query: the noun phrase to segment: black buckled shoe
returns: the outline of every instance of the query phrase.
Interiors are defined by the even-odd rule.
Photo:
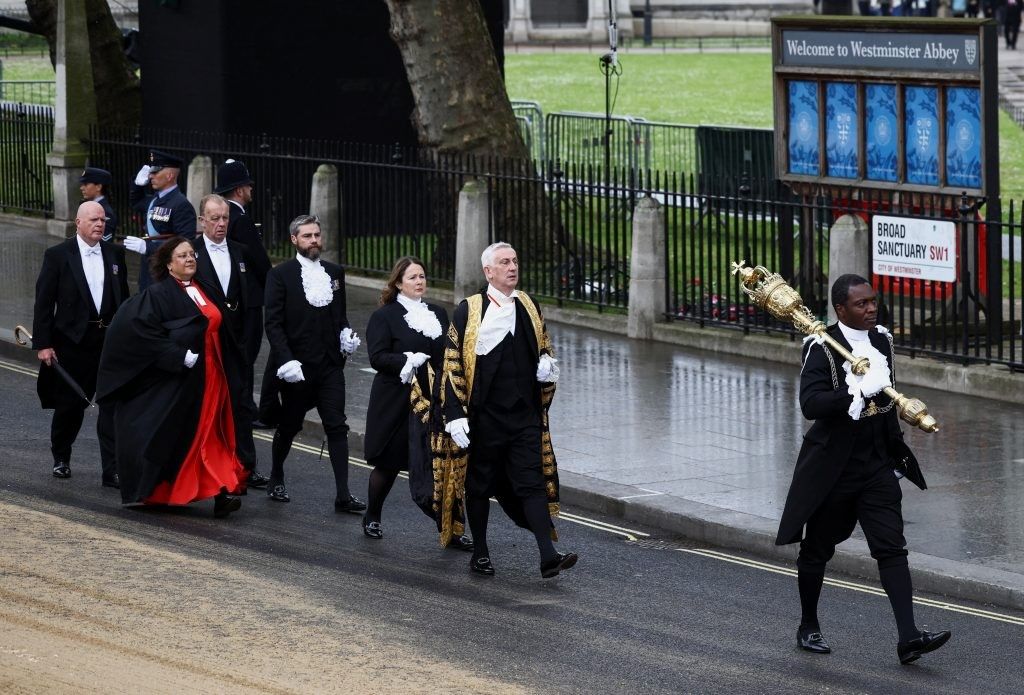
[[[363,521],[363,531],[366,536],[373,539],[383,539],[383,531],[381,523],[378,521],[367,521],[364,516]]]
[[[470,537],[463,535],[458,536],[453,536],[446,547],[449,548],[469,552],[474,550],[474,542]]]
[[[65,461],[58,461],[60,460],[54,462],[53,469],[53,477],[64,479],[71,477],[69,462]]]
[[[118,489],[120,488],[119,476],[116,472],[112,474],[103,474],[101,482],[102,486],[107,487]]]
[[[232,512],[239,510],[241,506],[241,500],[237,497],[224,493],[220,493],[214,497],[214,518],[225,518]]]
[[[334,505],[334,509],[336,513],[345,513],[362,514],[367,508],[366,504],[362,501],[351,495],[349,495],[348,499],[344,501],[336,498]]]
[[[255,489],[263,489],[267,487],[270,481],[269,478],[254,470],[249,472],[248,476],[246,479],[246,486]]]
[[[820,631],[816,630],[809,630],[799,629],[797,637],[797,644],[800,649],[814,653],[823,654],[831,653],[831,647]]]
[[[905,665],[914,662],[924,654],[936,650],[945,644],[951,638],[951,631],[932,632],[922,631],[919,637],[905,642],[898,643],[897,652],[900,663]]]
[[[490,557],[472,557],[469,564],[471,572],[486,576],[492,576],[495,574],[495,570],[489,558]]]
[[[557,553],[555,557],[550,560],[542,562],[540,567],[542,578],[551,578],[558,575],[561,571],[566,570],[574,566],[578,560],[578,554],[571,553]]]
[[[271,484],[267,489],[267,495],[269,499],[280,502],[289,502],[290,498],[287,492],[285,485],[283,483]]]

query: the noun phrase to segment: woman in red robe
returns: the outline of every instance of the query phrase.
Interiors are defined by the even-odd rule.
[[[118,470],[122,480],[123,503],[179,505],[214,497],[214,516],[223,517],[240,508],[240,500],[231,493],[243,491],[246,474],[236,455],[234,427],[225,362],[241,356],[225,356],[223,347],[231,341],[221,341],[222,313],[210,294],[195,280],[196,262],[192,244],[180,237],[165,242],[153,257],[154,284],[124,304],[111,323],[100,364],[98,397],[117,404],[115,431]]]

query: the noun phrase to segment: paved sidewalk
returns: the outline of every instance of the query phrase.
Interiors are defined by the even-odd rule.
[[[793,559],[796,546],[777,548],[772,543],[805,424],[797,405],[798,366],[697,351],[662,343],[633,341],[618,334],[553,323],[549,326],[563,371],[551,413],[553,441],[559,462],[565,504],[589,508],[721,546]],[[1024,429],[1024,406],[914,387],[903,390],[926,401],[943,429],[934,435],[908,429],[906,437],[921,461],[930,486],[926,493],[904,483],[904,506],[912,566],[918,588],[1024,609]],[[3,352],[30,360],[30,353],[10,346],[15,323],[31,324],[33,289],[42,251],[55,241],[29,229],[4,224],[0,269],[6,287],[0,297],[0,342],[7,342]],[[348,409],[355,452],[360,450],[372,374],[364,348],[353,357],[348,368]],[[842,545],[834,566],[870,577],[877,575],[862,539]],[[349,287],[349,317],[361,335],[379,294],[371,288]],[[313,430],[319,426],[314,410],[308,423]],[[128,263],[135,278],[135,257]]]

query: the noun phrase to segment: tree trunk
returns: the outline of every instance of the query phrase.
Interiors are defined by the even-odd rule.
[[[137,126],[141,118],[141,94],[139,80],[123,52],[121,34],[113,19],[106,0],[85,0],[96,102],[97,121],[105,126]],[[51,63],[55,65],[55,49],[57,29],[57,0],[26,0],[26,6],[32,20],[46,36],[50,49]]]
[[[413,119],[421,145],[439,153],[455,153],[506,157],[528,161],[529,154],[512,111],[480,6],[480,0],[386,0],[391,19],[391,34],[402,55],[415,104]]]

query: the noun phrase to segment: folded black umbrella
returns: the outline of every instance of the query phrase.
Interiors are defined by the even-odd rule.
[[[60,377],[70,386],[73,391],[87,402],[91,408],[96,406],[87,395],[84,390],[70,374],[54,359],[51,365]],[[23,326],[17,325],[14,332],[16,341],[19,345],[28,346],[32,338],[32,334]],[[23,339],[22,335],[26,336]]]

